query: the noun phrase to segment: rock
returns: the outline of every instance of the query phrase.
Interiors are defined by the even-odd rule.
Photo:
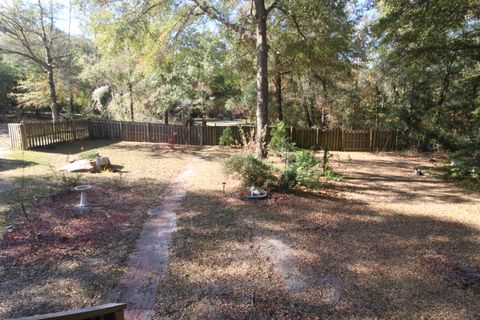
[[[64,166],[59,170],[61,171],[74,172],[79,172],[92,171],[94,168],[90,162],[90,160],[78,160]]]

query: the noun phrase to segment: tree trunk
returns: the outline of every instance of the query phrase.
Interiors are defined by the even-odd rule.
[[[52,121],[54,122],[58,122],[59,120],[59,112],[57,104],[57,99],[55,83],[53,69],[51,66],[47,71],[48,81],[49,90],[50,94],[50,107],[52,114]]]
[[[268,57],[267,30],[267,26],[266,21],[267,17],[267,13],[264,0],[255,0],[256,18],[256,54],[257,76],[257,82],[256,91],[257,95],[256,112],[257,121],[256,144],[256,153],[258,158],[262,158],[266,157],[266,151],[264,147],[264,136],[266,139],[266,133],[262,132],[266,129],[268,118]]]
[[[275,90],[275,95],[277,110],[277,117],[278,121],[283,121],[283,114],[282,105],[283,101],[282,96],[282,76],[279,67],[279,60],[277,52],[273,52],[273,58],[275,66],[275,76],[274,80]]]
[[[307,101],[304,101],[303,106],[304,111],[305,115],[305,120],[306,124],[310,129],[313,125],[313,121],[312,118]]]
[[[168,125],[169,123],[169,113],[167,109],[164,113],[164,124]]]
[[[133,87],[132,83],[129,83],[128,85],[130,100],[130,112],[131,120],[133,123],[134,119],[134,111],[133,94]]]

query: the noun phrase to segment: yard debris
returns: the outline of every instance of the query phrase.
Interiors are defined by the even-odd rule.
[[[90,172],[94,171],[94,167],[95,168],[90,160],[76,160],[72,162],[67,164],[60,169],[60,171],[75,172]]]
[[[111,169],[111,165],[110,161],[108,157],[103,157],[99,156],[92,160],[74,160],[61,168],[60,171],[75,172],[94,172],[98,170],[102,170],[103,171]]]

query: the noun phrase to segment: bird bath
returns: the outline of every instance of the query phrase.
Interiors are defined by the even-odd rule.
[[[74,188],[75,191],[80,191],[80,203],[76,206],[81,208],[89,206],[88,205],[86,190],[87,192],[90,188],[91,190],[91,185],[79,185]]]
[[[258,188],[252,187],[251,187],[249,191],[245,192],[241,192],[240,195],[241,199],[246,200],[258,200],[265,199],[269,196],[268,195],[267,191],[256,189]]]

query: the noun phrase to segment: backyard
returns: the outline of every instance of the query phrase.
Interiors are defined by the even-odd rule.
[[[222,163],[231,154],[242,150],[228,147],[172,146],[165,144],[88,140],[21,152],[10,152],[0,148],[0,208],[1,212],[0,273],[3,280],[0,286],[0,318],[37,314],[99,304],[120,298],[112,294],[128,267],[127,262],[144,223],[150,219],[148,211],[159,206],[170,189],[180,188],[175,179],[188,169],[191,174],[185,181],[186,194],[175,211],[176,227],[168,254],[168,266],[156,293],[155,317],[159,319],[242,319],[347,318],[390,319],[394,318],[473,319],[480,317],[480,218],[480,195],[438,180],[432,168],[443,162],[441,155],[428,156],[398,153],[332,152],[331,165],[344,179],[326,182],[315,192],[300,188],[290,192],[273,192],[269,199],[262,201],[239,200],[240,182],[222,173]],[[54,171],[79,154],[90,149],[110,158],[117,172],[71,174],[64,178]],[[89,201],[99,206],[80,215],[73,209],[79,198],[67,183],[90,183]],[[29,232],[31,225],[39,236],[33,245]],[[425,175],[418,176],[412,174],[412,167],[421,167]],[[24,201],[29,219],[22,215],[21,205]]]

